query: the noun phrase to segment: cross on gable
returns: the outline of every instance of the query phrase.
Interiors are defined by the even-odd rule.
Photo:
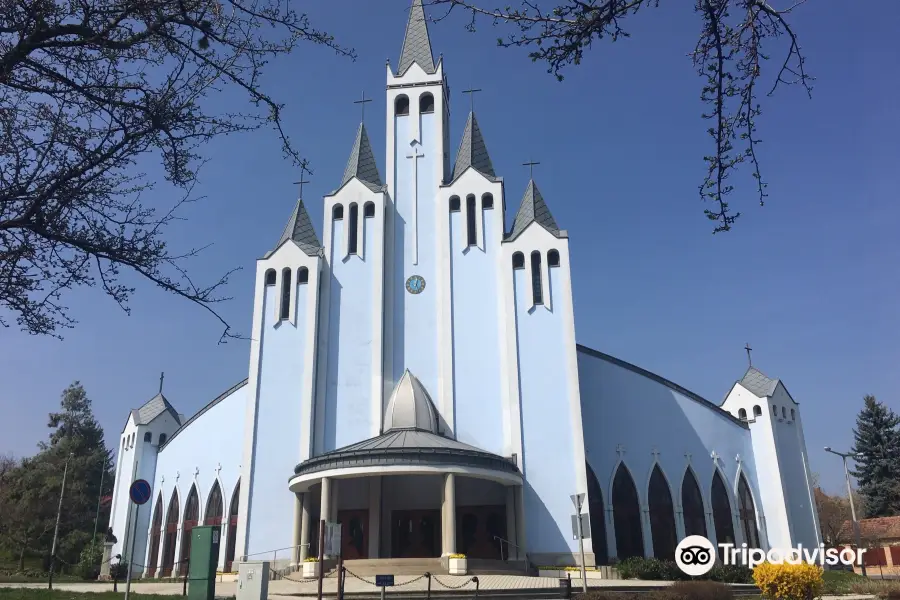
[[[221,463],[218,463],[216,469],[215,468],[217,476],[219,476],[222,469]]]
[[[713,450],[710,455],[714,463],[717,463],[720,458],[719,454],[714,450]]]
[[[528,161],[530,162],[523,163],[523,166],[528,166],[529,168],[530,175],[530,179],[533,179],[533,167],[540,164],[540,162],[536,162],[532,160]]]
[[[690,463],[691,462],[692,454],[690,453],[685,453],[684,455],[688,463]]]
[[[355,104],[359,104],[361,107],[361,122],[364,122],[365,106],[366,103],[372,102],[372,99],[368,99],[365,97],[365,93],[363,90],[361,97],[361,99],[353,102]]]
[[[740,453],[735,456],[735,459],[738,464],[741,464],[742,460]]]
[[[178,481],[180,477],[180,472],[178,471],[176,471],[176,475],[175,477],[176,481]]]
[[[620,456],[624,455],[625,451],[625,447],[621,444],[617,444],[616,449],[617,454],[621,455]]]
[[[199,474],[199,467],[195,467],[194,477],[196,478]]]
[[[480,88],[478,89],[471,89],[463,90],[462,93],[470,95],[471,112],[474,112],[474,103],[475,93],[482,91]]]
[[[163,474],[161,477],[161,483],[164,483],[165,481],[165,477]]]
[[[657,460],[658,460],[660,453],[657,447],[654,446],[652,450],[651,451],[651,455]]]

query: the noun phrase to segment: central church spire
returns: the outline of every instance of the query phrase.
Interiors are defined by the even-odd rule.
[[[436,71],[422,0],[413,0],[410,10],[398,67],[398,76],[403,76],[413,63],[418,64],[426,74],[433,75]]]

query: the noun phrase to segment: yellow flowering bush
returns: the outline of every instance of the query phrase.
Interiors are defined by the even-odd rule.
[[[449,558],[456,559],[465,559],[467,555],[459,553],[454,553],[456,554],[451,554],[450,553]]]
[[[823,569],[819,566],[803,562],[799,564],[787,564],[763,563],[754,568],[753,573],[754,582],[760,589],[765,597],[771,600],[810,600],[821,595],[823,591]]]

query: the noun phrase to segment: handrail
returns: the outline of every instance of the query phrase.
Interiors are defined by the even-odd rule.
[[[283,550],[292,550],[295,548],[301,548],[304,546],[310,546],[310,543],[302,543],[304,544],[294,545],[286,547],[268,550],[250,554],[240,556],[240,560],[243,561],[252,556],[258,556],[264,554],[272,553],[276,553]]]
[[[524,549],[520,546],[510,541],[494,534],[493,539],[500,541],[501,560],[508,560],[509,553],[507,551],[507,558],[503,558],[503,543],[505,542],[509,548],[509,546],[515,547],[518,550],[522,550]],[[526,565],[528,564],[528,557],[527,552],[523,552]]]

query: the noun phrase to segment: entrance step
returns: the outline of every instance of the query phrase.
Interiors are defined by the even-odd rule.
[[[344,566],[354,574],[365,577],[382,574],[405,575],[420,575],[427,572],[434,573],[444,573],[445,571],[441,566],[440,558],[387,558],[385,559],[361,559],[344,561]]]
[[[468,570],[470,574],[479,575],[496,574],[503,575],[507,574],[518,575],[530,574],[526,561],[508,561],[485,559],[477,559],[469,558],[467,561]]]

